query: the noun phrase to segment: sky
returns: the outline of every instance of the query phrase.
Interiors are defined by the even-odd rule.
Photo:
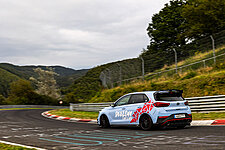
[[[153,14],[158,13],[169,0],[0,0],[0,63],[11,63],[17,65],[59,65],[75,69],[86,69],[111,62],[138,57],[142,50],[148,45],[150,40],[146,30]]]

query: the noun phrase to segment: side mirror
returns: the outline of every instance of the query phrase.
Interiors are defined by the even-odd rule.
[[[114,107],[116,106],[115,103],[114,103],[109,106]]]

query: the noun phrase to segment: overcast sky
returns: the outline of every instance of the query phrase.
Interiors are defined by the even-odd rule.
[[[0,0],[0,62],[6,62],[18,65],[60,65],[76,69],[90,68],[99,65],[114,61],[137,57],[149,42],[146,30],[148,24],[151,20],[152,15],[158,12],[170,0]]]

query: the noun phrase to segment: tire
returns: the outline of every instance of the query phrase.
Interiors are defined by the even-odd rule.
[[[150,130],[152,128],[153,124],[151,119],[149,115],[144,115],[143,116],[142,115],[140,119],[139,126],[142,128],[140,129],[147,131],[145,130]]]
[[[103,128],[109,128],[110,126],[109,121],[106,115],[102,115],[100,118],[100,126]]]

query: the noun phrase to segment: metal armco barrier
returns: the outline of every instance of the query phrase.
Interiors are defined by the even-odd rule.
[[[106,102],[104,103],[84,103],[74,104],[70,103],[70,110],[73,111],[88,111],[97,112],[106,107],[110,106],[110,105],[114,103],[112,102]]]
[[[219,95],[215,96],[211,96],[199,97],[186,98],[184,99],[188,100],[190,108],[191,108],[192,112],[210,112],[225,111],[225,95]],[[112,102],[107,102],[103,103],[90,103],[70,104],[70,110],[73,111],[90,111],[97,112],[106,107],[107,107],[114,103]]]
[[[186,98],[184,99],[188,100],[190,108],[191,108],[192,112],[211,112],[215,111],[213,112],[220,111],[225,111],[225,95],[218,95],[216,96],[212,96],[198,97]]]

